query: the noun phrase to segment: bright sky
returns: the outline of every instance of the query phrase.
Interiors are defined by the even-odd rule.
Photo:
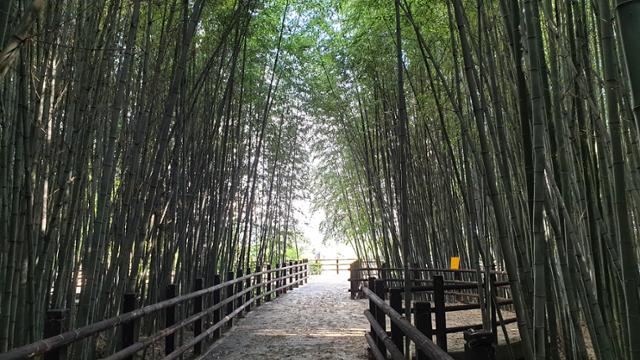
[[[300,225],[300,229],[309,243],[302,255],[307,258],[311,259],[315,259],[318,253],[320,258],[355,258],[355,253],[349,245],[343,244],[337,244],[331,240],[328,244],[323,244],[323,235],[320,229],[320,223],[325,219],[324,211],[320,210],[315,212],[311,209],[311,202],[308,200],[297,200],[294,205],[301,211],[295,215]]]

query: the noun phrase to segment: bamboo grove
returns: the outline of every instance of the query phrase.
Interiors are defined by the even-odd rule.
[[[640,207],[638,108],[640,86],[637,39],[640,32],[640,2],[528,0],[520,1],[377,1],[355,0],[338,2],[311,31],[319,32],[318,59],[307,64],[317,73],[311,94],[312,108],[318,120],[320,164],[316,181],[320,204],[329,210],[325,228],[331,236],[346,236],[361,257],[394,266],[448,267],[449,256],[461,256],[464,267],[479,268],[493,264],[509,273],[520,333],[528,359],[640,359],[638,238]]]
[[[287,37],[284,6],[248,1],[102,1],[2,1],[0,42],[5,44],[1,59],[0,202],[1,243],[0,264],[0,352],[41,338],[44,312],[50,308],[71,308],[72,327],[85,325],[117,314],[123,292],[134,291],[142,296],[142,305],[162,301],[162,291],[170,281],[190,290],[195,277],[204,277],[207,285],[213,284],[213,275],[298,258],[296,251],[300,236],[291,204],[304,193],[306,153],[302,150],[308,133],[292,98],[297,85],[281,74],[291,64],[282,48]]]
[[[204,276],[209,285],[213,274],[297,257],[300,234],[296,220],[296,201],[312,191],[314,204],[328,215],[322,226],[327,237],[349,242],[360,257],[396,267],[446,267],[450,256],[461,256],[463,267],[485,269],[493,265],[508,272],[526,359],[640,359],[640,268],[637,261],[640,212],[640,54],[636,39],[640,33],[640,0],[385,0],[64,1],[10,0],[0,3],[0,117],[0,351],[39,338],[45,309],[71,307],[75,326],[118,313],[119,295],[134,289],[146,304],[159,300],[158,291],[171,280],[188,289],[195,276]]]

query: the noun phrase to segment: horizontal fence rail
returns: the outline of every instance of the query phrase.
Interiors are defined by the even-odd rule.
[[[191,348],[194,359],[202,359],[208,354],[203,352],[203,345],[209,337],[214,341],[220,337],[220,332],[223,327],[232,325],[233,319],[250,310],[252,305],[260,306],[262,302],[271,300],[307,282],[309,274],[309,264],[307,260],[285,262],[273,269],[268,265],[263,269],[256,269],[256,272],[244,274],[240,270],[237,275],[232,272],[227,274],[227,281],[220,282],[221,276],[216,273],[213,287],[203,288],[204,282],[202,278],[196,278],[192,292],[177,296],[177,285],[171,284],[165,290],[165,300],[136,309],[136,295],[132,293],[125,294],[122,303],[122,311],[120,315],[79,328],[67,331],[68,313],[67,309],[55,309],[47,312],[44,339],[11,350],[0,355],[0,360],[28,359],[41,355],[47,360],[67,359],[68,350],[71,345],[109,330],[120,330],[119,346],[116,352],[104,358],[109,360],[130,359],[136,354],[165,339],[163,360],[179,359]],[[164,310],[164,327],[141,338],[139,322],[144,318]],[[175,334],[184,330],[190,326],[194,336],[176,347]],[[178,320],[176,310],[181,304],[191,311]],[[204,309],[206,298],[209,304]],[[203,321],[212,317],[212,322]],[[210,325],[205,329],[205,322]]]
[[[324,258],[320,259],[313,259],[313,265],[318,273],[326,272],[335,270],[337,275],[342,271],[346,271],[350,270],[352,262],[356,261],[358,259],[348,258]]]
[[[453,360],[453,358],[442,349],[435,345],[430,338],[425,335],[425,331],[414,326],[388,304],[384,301],[384,282],[372,278],[370,284],[374,291],[368,288],[364,288],[363,292],[369,300],[369,309],[364,312],[371,325],[371,332],[367,333],[366,337],[372,351],[371,352],[374,357],[379,360],[385,360],[387,351],[393,360],[404,360],[404,338],[414,343],[418,353],[417,360]],[[391,328],[390,337],[386,330],[386,317],[390,318]]]
[[[405,279],[399,276],[405,270],[382,267],[361,267],[360,260],[352,263],[349,277],[351,298],[369,298],[369,310],[364,312],[371,325],[370,332],[365,335],[369,345],[371,358],[385,359],[388,353],[392,359],[403,359],[406,348],[403,347],[405,337],[416,345],[416,360],[435,359],[451,359],[441,355],[447,351],[447,334],[463,332],[467,345],[464,350],[472,354],[495,354],[498,327],[508,324],[517,322],[517,318],[503,318],[499,308],[512,305],[509,283],[505,273],[497,271],[480,272],[483,277],[479,279],[475,278],[479,271],[464,269],[460,270],[411,268],[412,278],[409,290],[419,301],[414,301],[410,312],[414,315],[415,322],[412,326],[401,314],[405,314],[403,303]],[[482,309],[487,324],[473,324],[458,326],[447,326],[446,313],[469,310]],[[391,320],[391,332],[387,334],[385,316]],[[398,328],[400,319],[413,328]],[[416,342],[426,339],[430,342],[422,348]],[[382,278],[362,277],[367,273],[374,273]],[[416,340],[407,335],[417,333],[422,335]],[[432,328],[432,313],[435,320],[435,329]],[[433,351],[434,346],[442,352]],[[464,303],[472,298],[473,303]],[[431,340],[435,335],[435,345]],[[447,299],[455,303],[447,303]]]

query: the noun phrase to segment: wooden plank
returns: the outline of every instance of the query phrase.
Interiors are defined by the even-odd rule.
[[[396,322],[407,338],[413,341],[417,349],[424,351],[431,360],[453,360],[453,358],[435,344],[427,337],[419,331],[401,315],[393,309],[381,299],[375,295],[373,291],[367,288],[363,288],[363,292],[370,300],[374,304],[386,314],[390,318],[392,322]]]

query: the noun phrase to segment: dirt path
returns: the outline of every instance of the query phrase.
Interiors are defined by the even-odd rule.
[[[215,344],[210,359],[240,360],[267,359],[336,359],[341,360],[366,359],[366,342],[364,336],[368,324],[363,312],[367,305],[365,300],[354,301],[349,299],[347,272],[342,275],[324,275],[311,277],[308,284],[292,291],[274,301],[265,304],[249,313]]]
[[[339,360],[366,359],[366,341],[363,334],[370,328],[363,312],[368,306],[367,300],[350,300],[348,289],[349,285],[347,272],[341,275],[329,274],[311,277],[309,283],[255,309],[234,324],[232,330],[226,333],[221,340],[215,343],[209,360],[258,360],[265,359]],[[447,326],[458,326],[482,323],[479,309],[447,313]],[[462,351],[464,347],[463,333],[447,335],[449,351]],[[507,329],[512,342],[519,338],[516,324],[508,324]],[[499,341],[504,344],[503,331],[499,331]],[[514,316],[511,312],[503,312],[506,318]]]

